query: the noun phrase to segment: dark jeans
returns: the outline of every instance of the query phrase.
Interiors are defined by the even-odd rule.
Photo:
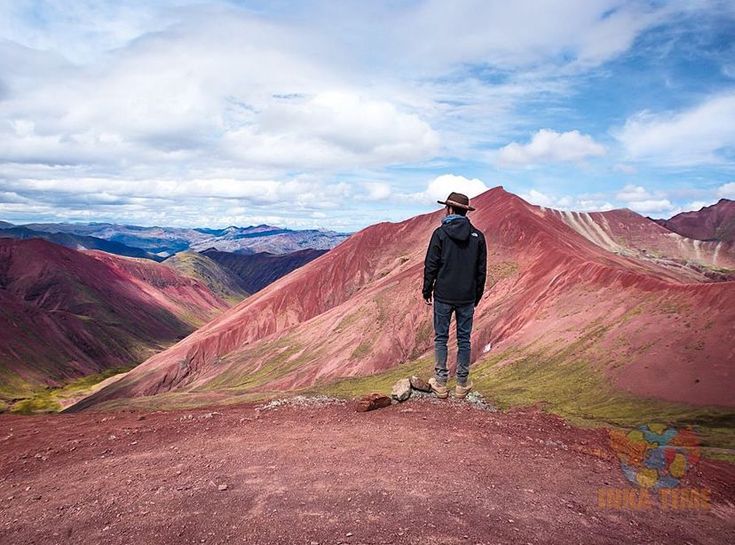
[[[457,382],[461,385],[466,384],[469,373],[470,357],[471,351],[470,337],[472,328],[474,309],[474,303],[457,305],[434,300],[433,305],[434,314],[435,346],[435,379],[445,385],[448,379],[447,358],[447,344],[452,311],[455,313],[457,336]]]

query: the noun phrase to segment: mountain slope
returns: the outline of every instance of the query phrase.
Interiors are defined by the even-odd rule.
[[[241,286],[239,277],[206,255],[196,252],[187,251],[176,254],[163,261],[164,265],[171,267],[184,275],[198,280],[207,286],[218,297],[235,305],[249,295]]]
[[[471,220],[487,235],[490,285],[475,315],[472,350],[477,379],[521,361],[526,365],[582,366],[587,372],[604,377],[603,382],[635,396],[692,404],[734,405],[728,382],[735,360],[735,348],[726,340],[735,335],[735,292],[733,283],[692,283],[690,273],[609,251],[573,230],[557,211],[535,207],[497,187],[474,199]],[[154,356],[123,378],[77,405],[82,408],[113,399],[153,395],[175,390],[197,396],[226,396],[297,389],[392,369],[404,362],[430,366],[432,341],[431,311],[419,297],[425,245],[444,212],[440,210],[395,224],[383,223],[366,228],[326,254],[265,288],[169,349]]]
[[[263,252],[252,254],[243,254],[228,252],[222,252],[215,249],[209,249],[202,252],[203,255],[214,261],[238,277],[241,285],[247,292],[254,293],[283,276],[324,254],[328,250],[320,250],[306,249],[284,254],[274,254]]]
[[[667,220],[655,220],[669,230],[689,238],[706,241],[723,241],[735,243],[735,201],[723,198],[716,204],[704,207],[697,211],[684,212],[676,215]]]
[[[40,239],[22,240],[0,239],[0,397],[13,397],[41,385],[56,385],[70,379],[109,368],[135,364],[172,341],[183,337],[227,307],[226,303],[214,295],[200,282],[183,276],[172,269],[149,260],[126,258],[100,252],[79,252]]]
[[[684,237],[667,229],[659,224],[628,209],[620,209],[603,212],[590,212],[552,211],[573,229],[592,242],[614,253],[626,255],[671,269],[679,269],[680,274],[689,275],[691,281],[707,280],[696,268],[681,268],[684,263],[691,262],[704,266],[731,269],[735,270],[735,243],[723,241],[703,241]]]

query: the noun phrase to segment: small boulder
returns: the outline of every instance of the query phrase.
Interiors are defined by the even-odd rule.
[[[391,399],[383,394],[377,393],[372,393],[364,396],[357,401],[356,406],[356,412],[365,412],[381,408],[387,407],[391,405]]]
[[[402,402],[408,399],[411,395],[411,384],[409,378],[404,378],[396,382],[393,387],[391,393],[391,397],[397,401]]]
[[[431,392],[431,387],[428,382],[423,379],[415,375],[410,377],[409,382],[410,380],[410,386],[415,390],[425,392]]]

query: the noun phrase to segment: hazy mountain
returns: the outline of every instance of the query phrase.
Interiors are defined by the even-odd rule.
[[[0,238],[27,239],[39,238],[73,249],[82,250],[99,250],[122,256],[160,260],[160,258],[140,248],[126,245],[122,243],[95,237],[63,232],[47,232],[35,230],[24,226],[4,228],[0,229]]]
[[[159,227],[148,227],[102,223],[79,224],[51,223],[35,223],[22,226],[37,231],[95,237],[141,249],[161,257],[166,257],[189,249],[199,251],[210,248],[228,252],[249,253],[267,252],[275,254],[282,254],[304,249],[328,250],[345,240],[350,234],[324,230],[294,230],[265,225],[242,227],[231,226],[223,229]]]

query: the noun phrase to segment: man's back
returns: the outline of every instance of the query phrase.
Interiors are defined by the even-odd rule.
[[[486,261],[487,255],[485,238],[482,232],[476,229],[465,216],[452,215],[445,217],[441,225],[432,234],[425,260],[423,294],[425,299],[433,295],[434,299],[445,303],[462,304],[473,303],[477,305],[483,293],[486,276]]]

